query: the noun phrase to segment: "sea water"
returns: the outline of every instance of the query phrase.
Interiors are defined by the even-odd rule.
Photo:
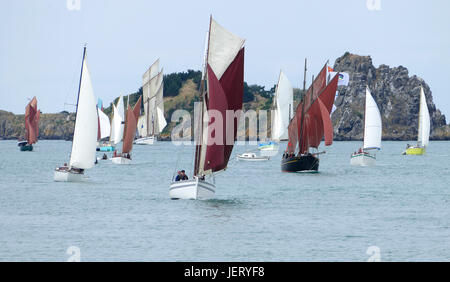
[[[215,199],[206,201],[170,200],[168,192],[171,180],[176,170],[184,169],[192,177],[193,146],[176,146],[170,142],[161,142],[148,146],[133,146],[133,164],[128,166],[113,165],[110,160],[100,162],[92,169],[86,171],[87,181],[83,183],[57,183],[53,181],[53,169],[69,160],[71,141],[39,141],[32,152],[20,152],[15,141],[0,141],[0,261],[65,261],[73,259],[84,261],[362,261],[373,260],[390,261],[450,261],[450,142],[430,142],[425,156],[403,156],[406,142],[383,142],[383,149],[377,153],[376,167],[350,167],[350,154],[359,148],[361,142],[335,142],[320,159],[320,174],[284,173],[280,171],[280,153],[266,162],[244,162],[235,160],[235,154],[257,149],[255,145],[235,146],[227,170],[215,176],[217,189]]]

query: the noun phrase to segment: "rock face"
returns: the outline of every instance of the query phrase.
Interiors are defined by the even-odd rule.
[[[61,113],[57,114],[40,114],[39,131],[39,139],[54,139],[71,140],[73,136],[74,125],[75,117],[74,113]],[[24,115],[15,115],[12,113],[0,110],[0,139],[13,139],[24,138],[25,134]]]
[[[338,96],[335,102],[337,109],[332,115],[334,130],[335,140],[363,140],[365,93],[366,85],[368,85],[373,97],[378,105],[382,118],[384,140],[417,140],[420,93],[420,86],[423,85],[431,120],[431,139],[446,140],[450,139],[450,128],[446,123],[445,116],[438,110],[433,102],[431,90],[424,80],[414,75],[410,77],[406,68],[402,66],[391,68],[386,65],[381,65],[377,68],[373,67],[371,56],[362,56],[346,53],[335,61],[334,70],[349,73],[351,81],[347,87],[340,86]]]

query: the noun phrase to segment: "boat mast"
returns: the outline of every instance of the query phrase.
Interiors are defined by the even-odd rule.
[[[302,105],[301,118],[300,132],[299,141],[299,153],[301,156],[301,146],[303,133],[304,113],[306,89],[306,82],[307,64],[307,58],[305,58],[304,78],[303,87],[303,92],[301,100]]]
[[[85,44],[83,52],[82,64],[81,65],[80,78],[78,91],[76,107],[75,120],[74,129],[76,126],[77,119],[78,107],[79,99],[81,87],[82,78],[84,65],[86,52],[86,44]],[[72,138],[72,147],[70,155],[71,156],[73,148],[73,143],[74,135]],[[75,131],[74,132],[75,134]],[[70,160],[70,157],[69,158]]]
[[[363,144],[362,149],[364,152],[364,142],[365,132],[366,118],[367,102],[367,95],[368,85],[366,85],[366,92],[364,106],[364,116],[363,133]]]
[[[194,164],[194,175],[195,177],[198,173],[199,165],[199,160],[201,149],[203,137],[203,122],[204,124],[203,117],[203,111],[204,109],[203,104],[205,99],[205,95],[204,95],[206,79],[209,53],[210,36],[211,32],[212,19],[212,15],[210,15],[210,21],[206,51],[206,55],[204,58],[204,67],[202,76],[203,76],[201,81],[200,84],[200,90],[199,95],[200,101],[202,106],[200,114],[199,119],[200,126],[199,131],[197,138],[201,138],[198,140],[199,144],[200,145],[196,145],[195,157]],[[195,143],[195,133],[194,135],[194,145]]]

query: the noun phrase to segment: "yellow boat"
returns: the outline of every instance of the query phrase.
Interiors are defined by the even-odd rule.
[[[425,154],[426,150],[426,148],[424,147],[410,147],[409,149],[408,147],[404,153],[404,155],[421,155]]]
[[[418,130],[418,136],[417,145],[408,145],[406,151],[403,152],[403,155],[424,155],[426,151],[426,148],[429,142],[430,126],[430,117],[428,109],[425,95],[422,87],[420,87],[420,100]]]

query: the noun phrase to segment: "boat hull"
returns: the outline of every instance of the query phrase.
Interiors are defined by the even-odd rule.
[[[258,150],[263,151],[278,151],[278,144],[272,141],[268,143],[260,143],[258,146]]]
[[[407,155],[421,155],[425,154],[426,150],[425,147],[412,147],[414,148],[410,148],[406,149],[406,151],[402,154]]]
[[[350,162],[351,165],[354,166],[374,166],[376,162],[376,159],[374,155],[366,154],[361,154],[356,154],[352,155]]]
[[[59,182],[80,182],[84,181],[84,174],[82,173],[74,173],[70,171],[64,170],[55,170],[54,175],[54,181]]]
[[[134,144],[139,145],[152,145],[157,142],[157,139],[153,136],[149,137],[139,138],[134,141]]]
[[[282,159],[281,168],[282,172],[317,172],[319,168],[319,159],[316,157],[312,155],[305,155],[298,157],[298,156]]]
[[[102,146],[98,148],[98,151],[103,152],[110,152],[114,151],[115,147],[113,146]]]
[[[237,155],[236,158],[238,161],[247,161],[254,162],[267,161],[271,158],[267,156],[255,157],[254,158],[244,157],[240,155]]]
[[[169,195],[171,199],[181,199],[202,200],[207,200],[213,198],[215,193],[215,185],[206,181],[196,178],[191,180],[181,181],[172,182],[170,186]]]
[[[130,165],[131,163],[131,159],[126,158],[122,157],[115,157],[111,158],[111,160],[113,164],[124,165]]]
[[[21,152],[22,151],[33,151],[33,146],[31,145],[21,145],[23,146],[19,146]]]

